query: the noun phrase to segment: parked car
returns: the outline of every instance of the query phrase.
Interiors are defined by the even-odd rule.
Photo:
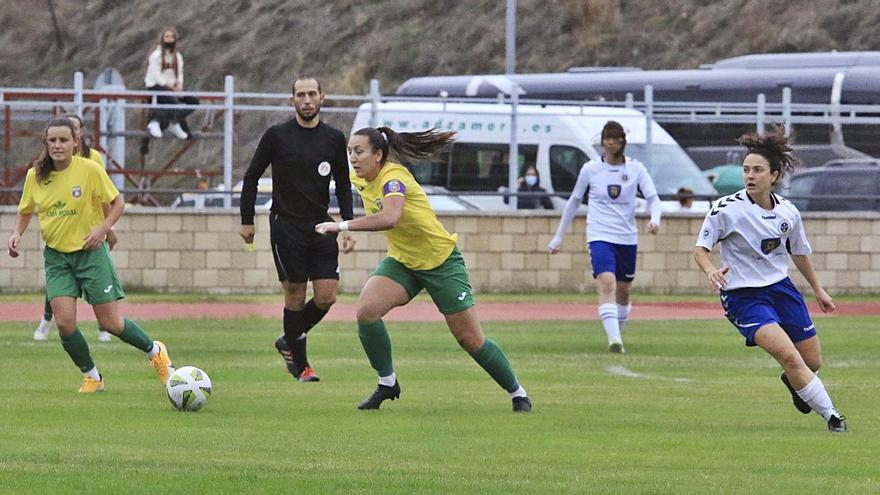
[[[703,171],[702,174],[710,181],[717,191],[719,195],[726,195],[734,193],[744,188],[743,171],[742,165],[730,164],[724,164]]]
[[[860,160],[834,160],[821,167],[804,170],[792,176],[783,195],[788,198],[802,211],[880,211],[880,160],[872,159]]]
[[[224,192],[207,192],[205,193],[182,193],[172,202],[171,207],[210,208],[223,208],[225,199],[228,194]],[[255,211],[266,211],[270,209],[272,200],[272,181],[271,177],[259,178],[255,203]],[[240,180],[233,188],[232,201],[231,206],[237,209],[240,205],[240,192],[244,183]],[[225,186],[222,184],[215,187],[213,191],[225,191]]]

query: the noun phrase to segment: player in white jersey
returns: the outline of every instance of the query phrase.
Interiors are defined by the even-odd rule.
[[[717,201],[706,217],[697,240],[694,257],[713,288],[719,290],[726,316],[745,338],[747,346],[759,346],[776,359],[783,368],[782,380],[791,393],[795,407],[805,415],[814,410],[824,418],[831,432],[846,432],[847,426],[844,417],[836,410],[824,385],[815,372],[821,367],[821,348],[816,331],[801,295],[788,277],[788,256],[812,288],[822,312],[834,312],[835,304],[819,282],[810,261],[811,249],[797,208],[787,200],[773,193],[772,189],[796,164],[783,129],[777,127],[765,135],[746,134],[737,141],[749,151],[743,162],[745,189]],[[721,243],[721,268],[716,268],[709,256],[715,243]]]
[[[621,332],[631,312],[630,291],[635,275],[637,244],[637,230],[635,222],[635,202],[638,191],[647,199],[650,215],[647,231],[655,235],[659,228],[661,214],[660,203],[653,181],[642,163],[624,155],[626,137],[623,127],[615,121],[608,121],[604,127],[601,135],[604,154],[600,160],[592,160],[584,164],[564,210],[555,235],[548,245],[550,254],[558,254],[567,229],[574,218],[585,194],[589,194],[586,236],[591,260],[593,276],[596,280],[599,297],[598,310],[611,352],[624,353]]]

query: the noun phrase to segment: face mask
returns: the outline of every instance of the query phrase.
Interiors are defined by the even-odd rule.
[[[170,51],[171,50],[172,50],[175,48],[176,42],[163,42],[163,48]]]
[[[538,182],[538,176],[528,175],[526,176],[525,177],[525,181],[527,185],[531,186],[535,186]]]

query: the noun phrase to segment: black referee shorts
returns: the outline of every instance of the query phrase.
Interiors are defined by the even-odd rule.
[[[294,220],[270,213],[270,238],[273,256],[279,280],[294,283],[301,283],[318,279],[339,279],[337,235],[319,235],[314,230],[315,225],[321,222],[306,222]],[[328,218],[322,221],[333,221]]]

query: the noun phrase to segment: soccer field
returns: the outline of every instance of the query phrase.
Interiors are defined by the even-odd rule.
[[[819,416],[798,414],[778,377],[780,369],[763,351],[745,348],[737,332],[725,321],[632,321],[625,334],[627,355],[608,354],[599,322],[529,322],[484,324],[487,334],[503,346],[534,402],[533,414],[512,414],[509,399],[458,345],[441,324],[389,323],[402,395],[378,411],[357,411],[354,406],[375,388],[375,379],[351,323],[323,323],[310,335],[310,358],[322,382],[297,384],[287,374],[271,343],[279,333],[277,322],[265,319],[148,321],[143,326],[153,337],[165,340],[175,364],[201,366],[213,379],[214,395],[203,411],[185,414],[173,410],[145,357],[120,341],[97,344],[94,322],[83,325],[108,391],[85,396],[75,393],[82,379],[53,334],[49,342],[32,342],[30,325],[0,322],[0,368],[7,379],[0,403],[0,493],[798,493],[869,493],[880,487],[877,465],[880,356],[880,316],[817,318],[826,360],[821,376],[850,425],[849,434],[830,434]]]

